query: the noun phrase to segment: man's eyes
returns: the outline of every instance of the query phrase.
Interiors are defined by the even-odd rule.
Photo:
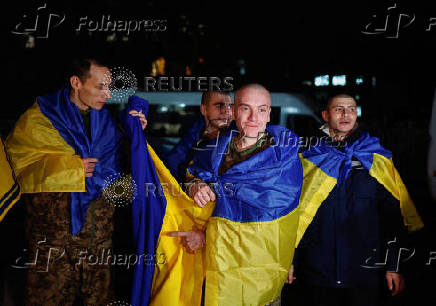
[[[345,108],[335,108],[334,110],[337,112],[341,112],[344,111]],[[347,110],[351,112],[355,112],[355,108],[347,108]]]

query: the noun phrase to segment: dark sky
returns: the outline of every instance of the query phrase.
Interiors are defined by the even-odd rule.
[[[406,109],[412,103],[419,103],[422,112],[427,114],[434,93],[435,83],[436,25],[428,32],[431,17],[436,17],[436,10],[428,3],[385,1],[364,1],[343,3],[332,1],[298,1],[286,2],[270,1],[244,6],[234,1],[207,2],[203,1],[143,1],[139,2],[115,0],[97,1],[81,1],[64,2],[46,1],[15,1],[10,3],[5,15],[2,28],[7,30],[4,63],[7,67],[9,95],[23,95],[18,104],[26,107],[31,103],[26,99],[58,88],[63,81],[66,68],[71,59],[80,54],[103,56],[113,65],[121,65],[131,68],[140,79],[149,74],[151,61],[161,55],[167,59],[167,74],[177,76],[184,71],[185,65],[191,65],[194,75],[205,75],[234,76],[236,84],[256,80],[275,91],[302,91],[301,82],[320,74],[353,74],[377,77],[377,89],[365,103],[379,106],[382,100],[386,108],[397,107]],[[117,33],[118,42],[106,42],[107,32],[93,32],[91,36],[84,30],[77,36],[75,32],[81,17],[99,21],[102,15],[111,15],[112,19],[129,20],[153,19],[166,20],[167,29],[162,32],[131,32],[127,42],[122,41],[122,33]],[[35,16],[37,7],[45,3],[47,7],[41,15],[41,21],[51,13],[65,16],[64,23],[50,30],[48,39],[37,38],[33,49],[24,48],[27,36],[10,33],[17,24],[24,21],[22,15]],[[372,23],[368,30],[373,32],[382,26],[388,14],[390,19],[386,31],[371,35],[362,33],[366,25]],[[246,66],[246,76],[239,75],[238,63],[242,59]],[[197,62],[200,56],[204,61],[202,65]],[[406,26],[413,16],[413,22]],[[395,5],[395,9],[387,10]]]

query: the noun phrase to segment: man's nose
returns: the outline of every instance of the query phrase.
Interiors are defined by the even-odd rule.
[[[220,108],[220,113],[222,114],[231,115],[231,107],[228,105],[226,105]]]
[[[342,112],[343,117],[344,116],[347,116],[351,114],[351,111],[346,109],[345,108]]]
[[[251,111],[249,117],[247,118],[251,121],[257,121],[257,112],[255,111]]]

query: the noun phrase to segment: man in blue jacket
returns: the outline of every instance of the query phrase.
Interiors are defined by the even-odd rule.
[[[232,120],[231,106],[232,102],[229,92],[221,91],[205,91],[202,96],[200,110],[203,118],[195,122],[193,126],[182,138],[179,142],[170,152],[166,157],[166,164],[173,176],[181,183],[185,182],[186,178],[186,171],[187,167],[192,160],[195,148],[201,148],[208,141],[216,137],[221,129],[227,128]]]
[[[306,305],[378,305],[380,290],[384,281],[393,296],[404,290],[404,278],[399,272],[400,241],[406,229],[402,221],[412,230],[416,230],[424,226],[392,162],[391,153],[379,144],[379,140],[361,129],[357,124],[356,101],[349,95],[341,94],[330,99],[322,115],[326,123],[320,130],[317,144],[304,151],[301,156],[304,170],[303,192],[300,201],[301,214],[297,240],[298,245],[294,262],[296,277],[304,290],[299,290]],[[292,267],[287,282],[292,283],[295,274]]]

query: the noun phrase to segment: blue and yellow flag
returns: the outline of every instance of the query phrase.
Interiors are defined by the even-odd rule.
[[[103,185],[108,177],[120,175],[120,153],[122,136],[121,132],[111,117],[107,109],[95,110],[90,110],[90,121],[91,139],[89,139],[78,107],[69,100],[70,87],[67,86],[56,93],[38,97],[36,103],[23,114],[6,140],[5,144],[11,159],[12,165],[23,193],[56,192],[71,192],[70,202],[72,233],[76,234],[82,229],[89,203],[100,195]],[[81,158],[87,157],[99,158],[92,176],[85,178],[84,170]]]
[[[12,207],[20,198],[21,194],[20,187],[16,179],[13,171],[8,160],[4,145],[1,139],[0,158],[0,223],[7,213]]]
[[[127,109],[121,113],[121,120],[125,131],[131,142],[131,149],[132,179],[136,187],[136,193],[132,200],[133,231],[138,261],[135,267],[131,304],[135,306],[156,305],[200,305],[205,269],[205,263],[204,250],[198,250],[191,254],[183,247],[180,238],[170,237],[168,233],[176,231],[189,231],[195,228],[204,229],[208,218],[211,214],[213,209],[213,203],[209,203],[208,207],[203,209],[198,207],[181,189],[176,180],[147,143],[138,119],[127,114],[131,110],[137,110],[147,114],[148,102],[136,96],[131,96]]]
[[[194,163],[188,169],[191,174],[212,185],[218,195],[214,212],[207,225],[206,236],[206,276],[205,305],[264,305],[271,302],[280,296],[281,290],[287,278],[293,257],[298,221],[298,206],[302,183],[302,166],[298,154],[298,137],[290,131],[280,126],[268,126],[267,131],[273,142],[270,146],[246,160],[234,165],[221,175],[218,171],[221,163],[227,151],[228,144],[237,131],[231,130],[217,139],[214,147],[209,151],[200,151],[194,157]]]
[[[362,132],[361,137],[350,145],[346,145],[344,153],[337,149],[323,139],[321,139],[319,144],[300,154],[300,156],[303,166],[303,186],[300,203],[300,217],[297,240],[297,246],[304,233],[312,221],[318,209],[322,203],[337,184],[345,181],[349,174],[352,168],[352,158],[355,157],[360,161],[363,167],[399,201],[404,223],[410,231],[415,231],[421,229],[424,225],[406,188],[400,176],[393,163],[391,152],[381,146],[378,138],[372,137],[366,132]]]

